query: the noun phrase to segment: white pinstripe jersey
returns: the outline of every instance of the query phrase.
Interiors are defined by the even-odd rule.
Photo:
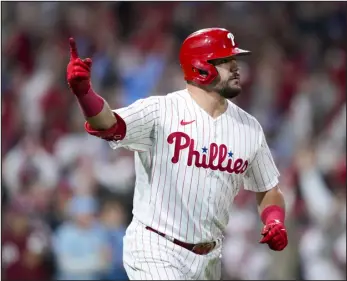
[[[214,240],[222,236],[229,219],[229,212],[235,197],[243,184],[245,189],[253,191],[265,191],[277,185],[279,173],[275,165],[268,147],[261,127],[256,119],[228,100],[227,112],[214,119],[198,106],[186,90],[182,90],[163,96],[155,96],[137,101],[128,107],[115,110],[124,120],[127,125],[126,137],[122,140],[109,142],[112,148],[124,147],[135,151],[136,185],[134,195],[133,214],[142,223],[177,239],[191,243],[196,243]]]

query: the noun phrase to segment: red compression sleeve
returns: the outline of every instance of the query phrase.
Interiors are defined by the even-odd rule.
[[[269,205],[271,206],[267,206],[262,212],[261,215],[261,219],[262,221],[265,225],[270,222],[274,220],[278,220],[282,222],[283,224],[285,217],[285,210],[279,206],[275,205]]]
[[[84,116],[88,118],[91,117],[95,116],[101,112],[104,106],[104,99],[93,91],[94,90],[90,87],[87,93],[88,94],[76,96],[77,99],[83,112]]]

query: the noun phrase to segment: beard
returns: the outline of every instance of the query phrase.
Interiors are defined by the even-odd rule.
[[[217,93],[221,96],[225,98],[230,99],[237,97],[241,92],[242,89],[238,81],[236,84],[235,80],[231,79],[230,79],[226,81],[220,81],[220,77],[218,77],[209,87],[208,91],[212,91]]]
[[[229,85],[229,82],[226,82],[221,85],[217,87],[216,87],[215,91],[223,97],[229,99],[231,99],[238,96],[241,92],[241,87],[239,86],[233,86]]]

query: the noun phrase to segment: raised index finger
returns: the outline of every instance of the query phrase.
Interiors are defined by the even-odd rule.
[[[71,59],[77,59],[78,57],[78,53],[76,43],[74,39],[75,38],[70,37],[72,38],[69,38],[70,50],[70,55]]]

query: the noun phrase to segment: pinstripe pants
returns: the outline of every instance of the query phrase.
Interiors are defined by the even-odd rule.
[[[221,246],[219,246],[207,255],[198,255],[186,249],[175,244],[163,237],[151,231],[145,229],[145,226],[134,218],[128,228],[124,239],[123,258],[124,266],[130,280],[221,280]]]

